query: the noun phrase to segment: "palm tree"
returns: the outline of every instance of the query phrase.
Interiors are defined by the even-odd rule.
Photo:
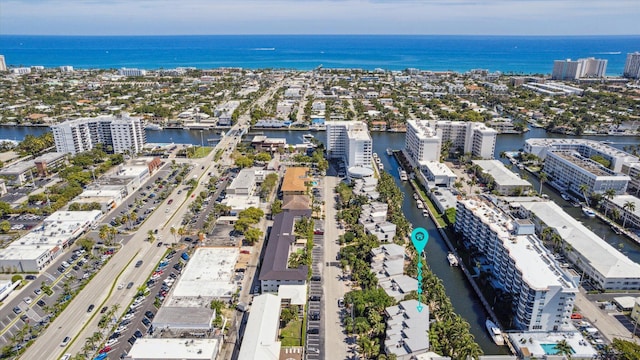
[[[539,192],[542,196],[543,183],[547,182],[548,178],[548,175],[544,172],[540,172],[539,179],[540,185]]]
[[[582,194],[584,199],[587,204],[587,206],[590,206],[589,201],[587,195],[587,191],[589,190],[589,186],[586,184],[582,184],[579,186],[579,190]]]
[[[171,236],[172,234],[174,238],[174,242],[176,242],[176,234],[177,230],[173,227],[171,227],[170,230]]]
[[[565,339],[564,339],[557,342],[554,348],[556,351],[556,355],[565,355],[570,359],[573,351],[572,347],[569,345]]]
[[[610,200],[614,198],[616,194],[616,191],[613,189],[607,189],[604,193],[604,197],[608,200]],[[609,208],[608,203],[606,207],[605,205],[605,217],[607,217],[607,213]]]
[[[623,228],[625,228],[626,222],[628,218],[630,213],[634,212],[636,207],[635,208],[635,203],[632,201],[628,201],[623,205],[623,209],[626,210],[623,221]]]
[[[98,235],[100,239],[104,242],[105,242],[109,235],[109,226],[107,225],[102,225],[99,229],[99,233]]]
[[[155,238],[153,230],[148,230],[147,234],[148,236],[149,241],[151,242],[155,241]]]

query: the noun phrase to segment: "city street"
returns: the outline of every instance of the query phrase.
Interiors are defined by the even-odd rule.
[[[338,242],[338,237],[342,234],[342,230],[338,230],[338,225],[335,218],[336,214],[335,205],[335,196],[334,189],[342,179],[328,174],[324,179],[325,223],[325,231],[324,236],[325,242],[324,251],[325,259],[324,264],[335,263],[337,265],[326,266],[323,272],[324,276],[324,292],[323,296],[324,308],[324,330],[325,334],[324,359],[348,359],[348,352],[347,337],[344,331],[341,320],[341,313],[343,309],[338,307],[338,299],[343,298],[347,289],[342,278],[342,269],[337,264],[336,258],[340,249]]]

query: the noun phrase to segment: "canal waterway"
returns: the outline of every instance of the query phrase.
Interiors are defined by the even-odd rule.
[[[413,191],[409,183],[399,181],[398,164],[394,158],[386,154],[386,148],[399,149],[404,147],[405,133],[372,133],[374,151],[379,155],[386,171],[393,175],[398,185],[404,194],[403,212],[414,227],[421,226],[430,232],[430,240],[425,251],[428,264],[437,276],[442,279],[447,293],[457,313],[466,319],[471,326],[471,331],[486,354],[507,354],[507,347],[497,347],[489,337],[484,325],[486,317],[485,311],[461,271],[455,267],[450,267],[446,257],[449,250],[438,232],[434,223],[428,218],[423,217],[422,211],[417,208],[412,196]],[[561,198],[557,192],[545,184],[543,192],[563,207],[566,211],[633,260],[640,263],[640,246],[622,236],[617,235],[605,224],[597,219],[590,219],[583,216],[580,208],[575,208]],[[166,143],[207,144],[209,139],[214,142],[220,137],[220,131],[202,130],[165,129],[161,131],[147,131],[147,142],[152,143]],[[524,134],[499,135],[494,156],[498,159],[501,151],[514,151],[522,148],[526,139],[542,137],[553,138],[569,138],[565,135],[550,134],[541,129],[535,128]],[[0,127],[0,139],[22,140],[26,134],[39,135],[49,130],[48,128],[26,127]],[[621,149],[625,146],[640,144],[640,138],[629,136],[598,136],[589,138],[600,141],[610,141],[611,145]],[[298,131],[262,131],[267,137],[285,138],[288,143],[301,143],[304,132]],[[527,174],[527,180],[533,183],[535,189],[539,189],[539,184],[534,176]],[[325,141],[325,133],[321,132],[312,133],[321,141]]]

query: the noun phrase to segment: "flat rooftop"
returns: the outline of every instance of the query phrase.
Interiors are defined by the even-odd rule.
[[[138,360],[156,360],[160,359],[167,360],[182,360],[186,359],[193,360],[207,360],[216,359],[221,345],[219,339],[184,339],[162,338],[139,338],[130,350],[125,359]]]
[[[427,162],[420,162],[421,167],[422,166],[426,166],[429,170],[434,176],[439,176],[456,177],[457,179],[457,176],[449,167],[442,163],[433,161],[429,161]]]
[[[576,166],[581,168],[590,173],[598,177],[612,176],[616,176],[615,174],[598,163],[592,160],[583,157],[576,152],[566,151],[553,151],[548,155],[552,154]]]
[[[540,290],[546,289],[550,286],[561,286],[567,288],[575,288],[576,286],[555,260],[550,252],[542,246],[541,241],[534,235],[512,235],[511,232],[516,228],[515,221],[500,210],[482,201],[469,199],[459,201],[494,232],[502,243],[504,248],[508,251],[508,255],[514,262],[517,268],[521,271],[523,280],[532,288]]]
[[[567,213],[558,205],[550,201],[533,201],[529,199],[509,198],[513,204],[519,204],[532,213],[548,226],[554,228],[562,238],[578,252],[584,256],[592,267],[605,277],[614,278],[640,278],[640,265],[634,262],[587,228],[580,222]]]
[[[497,160],[472,160],[473,164],[480,166],[484,172],[490,175],[494,178],[496,184],[500,186],[509,186],[518,187],[516,186],[529,187],[533,185],[527,181],[522,179],[513,172],[507,168],[505,166],[501,161]]]
[[[239,253],[239,249],[234,247],[199,247],[191,257],[168,299],[167,306],[189,306],[188,303],[194,300],[196,307],[200,305],[200,299],[229,298],[236,290],[237,286],[234,280],[235,265],[238,259]]]
[[[279,297],[271,294],[263,294],[254,298],[245,330],[245,334],[240,349],[238,359],[278,360],[279,358],[281,343],[278,338],[278,333],[281,301]]]
[[[237,176],[231,183],[228,187],[228,189],[235,189],[239,188],[241,189],[250,188],[255,184],[256,180],[256,176],[255,169],[244,169],[239,172]]]

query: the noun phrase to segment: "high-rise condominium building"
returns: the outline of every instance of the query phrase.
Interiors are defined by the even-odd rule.
[[[0,71],[5,71],[7,70],[6,65],[5,59],[4,55],[0,55]]]
[[[372,140],[366,124],[358,121],[333,121],[331,122],[326,122],[327,142],[327,150],[328,158],[333,159],[341,159],[345,162],[347,167],[372,167]]]
[[[572,328],[570,317],[578,290],[576,283],[578,279],[564,270],[557,262],[552,253],[546,249],[535,234],[535,224],[530,220],[516,217],[485,201],[473,199],[457,201],[455,230],[462,235],[465,241],[480,252],[484,258],[483,264],[490,272],[498,288],[511,299],[511,308],[514,314],[514,325],[523,330],[534,331],[549,331],[568,330]]]
[[[425,120],[407,120],[407,129],[405,141],[405,154],[412,163],[413,166],[418,167],[420,163],[429,162],[433,161],[438,162],[440,158],[441,147],[442,143],[440,136],[436,132],[435,128],[429,127],[429,122]]]
[[[635,52],[633,53],[628,53],[623,74],[624,77],[636,79],[640,79],[640,52]]]
[[[497,131],[482,124],[477,122],[471,122],[440,120],[430,120],[429,126],[435,129],[443,144],[446,142],[450,142],[449,152],[469,153],[473,156],[485,159],[494,159],[495,146],[497,135]]]
[[[52,126],[53,135],[56,147],[56,151],[61,152],[75,154],[93,149],[98,144],[102,144],[104,149],[109,152],[118,153],[136,153],[141,152],[143,147],[146,142],[146,135],[141,118],[131,117],[125,114],[121,116],[102,116],[94,118],[82,118],[74,120],[69,120],[57,125]]]
[[[555,60],[552,75],[552,79],[557,80],[574,80],[582,78],[600,78],[605,76],[608,61],[605,59],[596,59],[592,57],[590,58],[585,58],[572,61],[571,59],[561,60]]]

